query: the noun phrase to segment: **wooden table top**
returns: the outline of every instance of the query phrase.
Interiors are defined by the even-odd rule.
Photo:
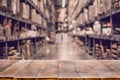
[[[73,61],[65,60],[67,61],[51,60],[19,60],[21,61],[13,60],[0,60],[0,77],[2,78],[6,77],[17,78],[120,78],[120,61],[110,60],[101,61],[95,60],[77,60]]]

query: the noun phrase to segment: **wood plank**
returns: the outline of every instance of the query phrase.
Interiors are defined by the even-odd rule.
[[[38,75],[37,78],[57,78],[58,76],[57,77],[58,69],[58,62],[53,60],[49,61],[47,61],[44,63],[45,65],[44,69],[41,70]]]
[[[22,60],[20,61],[19,61],[8,68],[1,72],[0,73],[0,77],[15,77],[16,74],[26,66],[29,64],[30,64],[31,61],[29,60]]]
[[[113,70],[120,75],[120,61],[118,60],[110,60],[112,61],[108,60],[104,60],[106,61],[101,61],[105,66]]]
[[[86,61],[82,61],[84,60],[80,61],[75,61],[75,66],[76,70],[78,73],[80,78],[99,78],[99,75],[92,69],[90,65],[85,64]]]
[[[15,77],[16,78],[36,78],[38,73],[39,73],[42,68],[43,70],[45,66],[45,62],[47,61],[42,60],[44,61],[40,60],[42,61],[34,60],[36,61],[31,61],[33,62],[25,67],[23,67],[25,68],[21,70]]]
[[[95,60],[97,61],[93,60],[95,61],[87,61],[84,63],[90,65],[93,69],[94,70],[95,70],[100,77],[101,78],[120,78],[119,74],[118,74],[114,71],[111,69],[110,69],[103,64],[99,61]]]
[[[9,67],[16,62],[18,61],[12,60],[0,60],[0,72],[1,72],[7,68]]]
[[[0,78],[0,80],[14,80],[14,78]]]
[[[75,78],[79,77],[79,76],[76,71],[75,68],[75,66],[73,62],[60,62],[59,65],[59,70],[58,77],[61,78]]]

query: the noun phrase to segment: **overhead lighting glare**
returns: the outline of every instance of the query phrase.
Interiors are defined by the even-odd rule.
[[[66,1],[66,0],[62,0],[62,6],[64,9]]]

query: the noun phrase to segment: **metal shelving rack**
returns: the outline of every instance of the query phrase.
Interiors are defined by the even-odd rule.
[[[14,43],[13,46],[17,45],[17,51],[20,52],[20,45],[21,41],[26,40],[31,40],[36,47],[36,42],[39,41],[44,40],[46,35],[41,34],[40,36],[34,37],[24,38],[20,38],[19,35],[16,37],[18,38],[13,39],[9,39],[5,38],[5,40],[1,40],[0,43],[0,45],[3,44],[5,48],[5,55],[4,56],[6,60],[8,57],[8,44],[10,43]],[[0,16],[5,17],[7,19],[11,19],[17,22],[18,24],[19,29],[22,22],[23,24],[24,22],[25,27],[28,27],[28,25],[35,25],[37,28],[38,29],[47,31],[47,26],[44,26],[38,23],[35,23],[30,20],[26,20],[20,17],[21,16],[13,15],[13,14],[9,12],[5,12],[0,10]],[[42,17],[43,18],[45,19],[48,24],[48,20],[45,15],[45,14],[41,12],[37,6],[30,0],[26,0],[25,3],[28,3],[30,6],[31,7],[35,9],[36,9],[36,10]],[[18,34],[20,32],[20,30],[18,30]],[[33,46],[32,48],[34,48]],[[34,51],[36,51],[35,49]],[[22,60],[22,57],[21,58]]]
[[[103,45],[104,42],[105,44],[105,42],[109,44],[110,49],[111,53],[109,54],[109,58],[108,59],[112,60],[113,59],[112,56],[112,45],[115,41],[115,43],[119,43],[120,41],[120,36],[119,35],[117,36],[113,34],[114,29],[113,31],[113,24],[112,26],[112,34],[109,36],[101,36],[103,35],[98,36],[92,35],[94,36],[88,36],[88,38],[86,38],[87,35],[84,36],[85,39],[88,39],[88,42],[86,40],[83,42],[87,43],[89,42],[88,46],[85,45],[85,47],[90,48],[91,43],[89,41],[91,40],[93,42],[92,45],[93,50],[92,53],[90,50],[87,52],[90,52],[93,54],[93,57],[96,57],[95,53],[96,55],[95,46],[96,44]],[[119,14],[120,13],[120,9],[111,9],[110,11],[106,12],[106,13],[99,16],[98,15],[98,19],[101,23],[103,19],[109,18],[111,23],[114,24],[113,21],[113,16]],[[84,6],[78,15],[77,14],[76,20],[81,13],[82,13],[83,9],[88,7],[92,4],[94,0],[91,0],[87,2],[85,6],[85,8]],[[97,20],[95,19],[92,20],[87,22],[82,25],[79,25],[79,27],[87,25],[92,24]],[[79,37],[79,39],[84,37],[80,35],[72,35],[75,36]],[[98,59],[102,59],[100,55]]]

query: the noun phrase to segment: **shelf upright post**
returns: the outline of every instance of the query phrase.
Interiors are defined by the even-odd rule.
[[[84,42],[85,42],[85,57],[87,60],[87,54],[86,53],[88,53],[88,38],[87,40],[88,36],[85,32],[85,37],[83,38],[85,38]],[[85,27],[86,30],[86,22],[84,27]]]
[[[20,51],[20,28],[19,17],[17,22],[18,32],[18,37],[17,35],[18,39],[17,46],[18,52],[22,53]]]
[[[112,13],[113,9],[112,8],[112,3],[111,3],[110,16],[110,23],[112,24],[111,28],[111,32],[110,41],[110,53],[109,58],[112,59],[112,40],[111,39],[114,33],[113,32],[113,24]]]
[[[93,57],[96,58],[96,49],[94,48],[96,48],[95,44],[96,44],[95,38],[93,38]]]
[[[6,30],[5,33],[5,57],[7,60],[8,56],[8,38],[6,34]],[[4,27],[6,27],[7,23],[7,13],[5,11],[5,16],[6,24],[5,22]]]
[[[101,27],[101,31],[99,37],[99,43],[100,47],[101,48],[103,40],[101,39],[102,35],[102,30],[103,26],[102,25],[102,21],[100,17],[98,17],[98,19],[100,23]],[[99,59],[102,59],[102,52],[100,48],[99,54]]]
[[[37,52],[37,37],[38,36],[34,37],[34,46],[35,44],[34,51],[35,55]],[[38,27],[37,25],[36,27]]]

